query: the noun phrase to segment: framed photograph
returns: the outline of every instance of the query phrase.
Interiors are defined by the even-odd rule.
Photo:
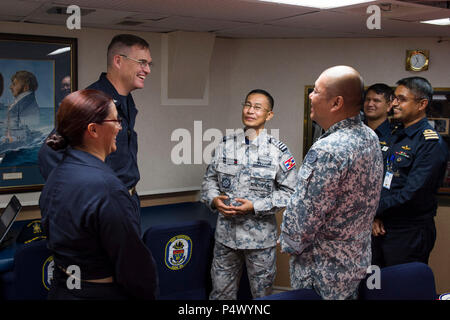
[[[428,118],[429,123],[434,127],[434,128],[441,136],[450,134],[449,133],[449,119],[443,118]]]
[[[309,95],[314,89],[314,86],[310,85],[306,86],[305,85],[304,115],[304,128],[303,151],[303,158],[305,157],[308,151],[317,139],[321,136],[324,131],[319,125],[310,119],[311,106],[310,102]]]
[[[433,99],[431,105],[427,109],[427,117],[429,122],[442,137],[446,143],[450,152],[449,118],[450,120],[450,88],[434,88]],[[439,194],[450,196],[450,158],[447,161],[447,168],[443,182],[442,186],[439,190]]]
[[[38,167],[38,151],[55,124],[55,115],[61,101],[68,93],[77,90],[77,38],[67,38],[0,33],[0,193],[24,192],[41,190],[44,182]]]

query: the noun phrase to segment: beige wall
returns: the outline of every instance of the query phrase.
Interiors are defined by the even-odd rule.
[[[450,292],[450,220],[450,206],[442,206],[439,207],[435,218],[437,237],[435,245],[431,253],[429,264],[434,273],[435,279],[436,289],[438,293],[446,293]]]

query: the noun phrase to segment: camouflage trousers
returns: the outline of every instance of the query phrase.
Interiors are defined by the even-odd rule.
[[[216,241],[214,248],[214,256],[211,269],[212,285],[213,287],[209,297],[210,300],[236,300],[239,284],[243,269],[245,263],[250,284],[250,287],[253,298],[266,296],[271,294],[276,272],[276,247],[272,247],[261,249],[232,249]]]

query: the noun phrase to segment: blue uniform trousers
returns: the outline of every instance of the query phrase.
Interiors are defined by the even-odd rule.
[[[421,262],[428,264],[429,255],[434,245],[436,238],[436,230],[434,220],[431,216],[424,221],[419,222],[397,223],[392,225],[388,224],[384,225],[386,231],[385,235],[376,237],[372,236],[372,264],[381,267],[385,267],[393,265],[411,262]]]

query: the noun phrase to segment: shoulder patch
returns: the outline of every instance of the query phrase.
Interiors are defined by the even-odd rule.
[[[427,140],[434,140],[439,139],[439,136],[437,132],[431,129],[427,129],[423,131],[423,135],[426,141]]]
[[[317,157],[317,152],[314,150],[310,150],[307,154],[305,158],[305,162],[308,163],[312,164],[313,163],[316,161],[318,156]]]

